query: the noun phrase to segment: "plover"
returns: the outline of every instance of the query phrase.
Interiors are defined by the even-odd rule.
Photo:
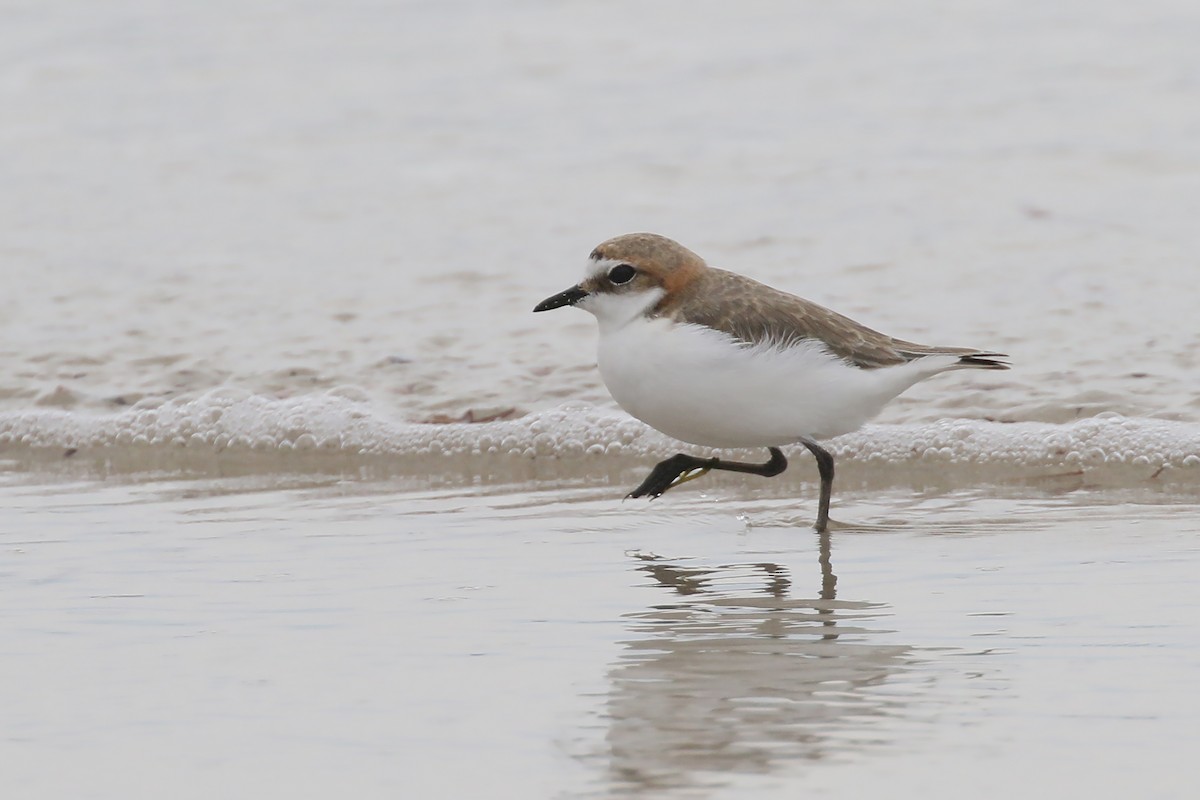
[[[678,454],[659,463],[629,497],[658,497],[670,489],[715,469],[774,477],[788,466],[780,446],[801,443],[816,459],[821,482],[816,531],[827,530],[835,459],[817,442],[854,431],[879,413],[887,403],[921,380],[954,369],[1009,369],[1005,354],[968,348],[927,346],[889,337],[814,303],[734,273],[708,266],[701,257],[671,239],[652,233],[633,233],[609,239],[592,250],[584,281],[537,304],[535,312],[575,305],[594,314],[599,326],[598,365],[603,380],[616,402],[628,413],[669,436],[691,444],[715,448],[767,447],[771,457],[762,464]]]

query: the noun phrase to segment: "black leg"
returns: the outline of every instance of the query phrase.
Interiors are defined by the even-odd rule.
[[[656,498],[675,486],[704,474],[712,469],[753,474],[770,477],[780,474],[786,469],[787,461],[780,449],[773,447],[769,448],[771,456],[767,462],[760,464],[726,461],[715,458],[700,458],[681,453],[663,461],[656,465],[649,476],[636,488],[627,497],[636,498],[647,496]],[[683,476],[699,469],[697,474]]]
[[[834,460],[832,455],[821,447],[814,441],[807,439],[800,439],[801,443],[813,454],[816,459],[821,480],[818,516],[814,527],[817,532],[824,533],[827,529],[834,471]]]

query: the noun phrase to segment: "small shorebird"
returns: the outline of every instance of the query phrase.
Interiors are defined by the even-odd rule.
[[[629,497],[655,496],[715,469],[769,476],[780,474],[788,464],[779,446],[800,443],[814,455],[822,482],[815,530],[827,530],[835,459],[817,442],[853,431],[878,414],[887,403],[921,380],[952,369],[1009,369],[1003,354],[967,348],[926,346],[886,336],[819,305],[728,271],[709,267],[702,258],[673,240],[654,233],[633,233],[607,240],[592,250],[584,281],[537,304],[535,312],[575,305],[596,315],[599,328],[598,366],[609,392],[625,411],[667,435],[692,444],[717,448],[768,447],[770,459],[760,464],[697,457],[681,453],[659,463]]]

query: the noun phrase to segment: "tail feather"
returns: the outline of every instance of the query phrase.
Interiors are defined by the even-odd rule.
[[[1005,354],[986,352],[979,352],[961,356],[955,368],[973,368],[999,370],[1005,370],[1010,369],[1010,365],[1004,360],[1010,357]]]

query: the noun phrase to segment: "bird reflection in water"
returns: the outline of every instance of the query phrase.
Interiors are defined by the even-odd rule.
[[[771,772],[786,762],[822,758],[880,744],[879,718],[901,713],[904,698],[873,690],[915,659],[909,646],[885,643],[888,632],[867,626],[886,611],[882,604],[838,599],[829,535],[821,534],[818,550],[821,578],[817,597],[793,597],[793,581],[787,566],[772,562],[703,566],[647,554],[633,554],[640,563],[635,568],[653,579],[652,587],[672,593],[671,600],[628,615],[631,633],[619,662],[611,669],[607,743],[612,789],[632,793],[721,783],[723,774]]]

